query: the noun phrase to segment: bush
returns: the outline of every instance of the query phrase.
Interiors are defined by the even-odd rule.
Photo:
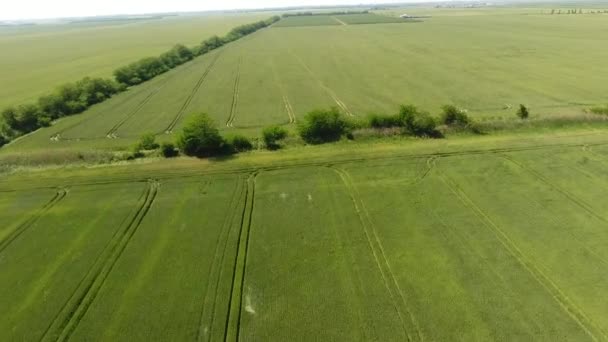
[[[523,120],[528,118],[529,116],[529,110],[525,105],[521,104],[516,114],[519,118]]]
[[[316,110],[308,113],[305,117],[303,121],[299,126],[299,132],[304,141],[311,144],[319,144],[336,141],[340,140],[342,136],[350,132],[351,126],[342,116],[337,108],[333,108],[329,110]]]
[[[268,149],[277,149],[280,147],[278,143],[281,140],[285,139],[288,135],[288,131],[282,127],[278,126],[271,126],[264,129],[262,133],[262,136],[265,144]]]
[[[159,144],[155,142],[156,136],[152,133],[146,133],[141,136],[139,141],[137,145],[137,149],[140,150],[155,150],[159,148]]]
[[[465,110],[460,109],[455,106],[451,105],[444,105],[442,108],[442,113],[440,121],[444,124],[450,126],[459,126],[463,127],[468,125],[471,121],[467,115]]]
[[[368,123],[369,127],[374,128],[385,128],[398,127],[402,126],[401,122],[398,116],[390,115],[384,115],[372,114],[368,116]]]
[[[599,106],[591,108],[590,107],[590,112],[595,114],[604,115],[608,115],[608,105],[604,106]]]
[[[230,143],[235,152],[242,152],[249,151],[253,149],[253,145],[249,139],[247,137],[239,135],[235,135],[230,141]]]
[[[182,132],[178,137],[177,144],[183,153],[189,156],[204,157],[212,156],[220,154],[225,151],[225,141],[221,136],[213,121],[209,118],[207,114],[202,113],[193,115],[185,124]]]
[[[407,133],[416,136],[439,137],[442,135],[437,131],[435,120],[426,112],[419,111],[415,106],[410,105],[406,105],[400,107],[399,117],[403,127],[405,128]]]
[[[178,156],[178,152],[174,144],[170,143],[162,143],[160,147],[162,156],[166,158],[170,158]]]

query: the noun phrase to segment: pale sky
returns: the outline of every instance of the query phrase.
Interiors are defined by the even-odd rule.
[[[384,3],[423,2],[428,0],[337,0],[315,0],[311,1],[297,0],[216,0],[212,1],[204,0],[99,0],[92,1],[88,0],[0,0],[0,20],[36,19],[66,17],[91,16],[118,14],[133,14],[167,12],[180,12],[231,9],[245,9],[274,7],[332,5]]]

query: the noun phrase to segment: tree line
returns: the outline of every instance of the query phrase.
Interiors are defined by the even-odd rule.
[[[286,13],[281,16],[284,18],[292,17],[309,16],[319,16],[323,15],[327,16],[342,15],[366,14],[370,13],[369,10],[364,10],[362,11],[344,11],[322,12],[302,12],[290,13]]]
[[[62,85],[49,95],[41,96],[37,101],[33,103],[5,108],[0,114],[0,147],[14,139],[42,127],[49,126],[52,121],[62,117],[81,113],[93,105],[104,101],[114,95],[125,90],[130,86],[136,85],[151,79],[189,61],[198,56],[206,54],[227,44],[275,23],[281,19],[278,15],[268,19],[236,27],[223,37],[214,36],[205,40],[200,44],[192,48],[179,44],[157,57],[147,57],[123,67],[118,68],[113,74],[114,79],[94,78],[86,77],[79,81]]]

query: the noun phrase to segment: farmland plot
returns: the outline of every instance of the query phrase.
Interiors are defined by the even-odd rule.
[[[111,272],[99,293],[73,331],[73,339],[80,340],[95,336],[100,339],[113,340],[218,340],[224,336],[234,261],[235,249],[243,201],[243,181],[233,177],[216,177],[176,182],[161,183],[154,205]]]
[[[54,205],[48,208],[23,232],[7,246],[0,251],[0,304],[3,310],[0,326],[1,340],[39,340],[46,336],[52,322],[60,321],[64,318],[60,315],[66,304],[78,297],[86,274],[98,263],[100,256],[104,254],[138,205],[138,198],[144,186],[136,183],[132,185],[75,187],[64,192]],[[28,203],[29,199],[21,199],[19,203]],[[48,190],[41,193],[48,197]],[[31,214],[38,215],[35,209]]]

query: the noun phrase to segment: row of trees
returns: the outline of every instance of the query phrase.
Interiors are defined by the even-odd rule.
[[[370,10],[364,10],[360,11],[344,11],[322,12],[302,12],[290,13],[286,13],[282,15],[283,18],[294,17],[305,16],[326,15],[330,16],[339,15],[361,14],[368,14]]]
[[[555,14],[584,14],[583,9],[572,9],[564,10],[562,11],[561,9],[555,10],[557,9],[552,9],[550,13],[550,14],[554,15]],[[586,13],[596,14],[607,13],[608,13],[608,10],[591,10]]]
[[[1,115],[3,123],[0,129],[0,135],[5,143],[18,136],[35,130],[41,127],[48,126],[51,121],[69,115],[77,114],[82,112],[92,105],[102,102],[118,92],[125,90],[123,86],[112,80],[97,78],[89,78],[87,77],[77,82],[65,84],[60,87],[52,94],[40,97],[36,103],[22,105],[17,107],[8,107],[1,112]]]
[[[271,25],[280,20],[280,17],[275,16],[265,20],[260,21],[250,24],[242,25],[234,28],[224,37],[214,36],[202,42],[200,45],[190,49],[183,45],[179,44],[174,47],[169,51],[157,57],[148,57],[118,69],[114,73],[116,80],[121,83],[130,86],[137,85],[180,65],[192,60],[194,57],[206,54],[226,44],[239,39]]]
[[[273,24],[282,18],[275,16],[265,20],[240,26],[233,29],[224,37],[211,37],[192,49],[180,44],[157,57],[148,57],[118,69],[114,73],[114,79],[91,78],[87,77],[79,81],[62,85],[50,95],[42,96],[34,103],[4,109],[1,113],[0,124],[0,147],[17,137],[33,131],[41,127],[48,126],[52,121],[65,116],[81,113],[91,106],[101,102],[131,86],[139,84],[191,60],[197,56],[205,54],[222,46]]]

